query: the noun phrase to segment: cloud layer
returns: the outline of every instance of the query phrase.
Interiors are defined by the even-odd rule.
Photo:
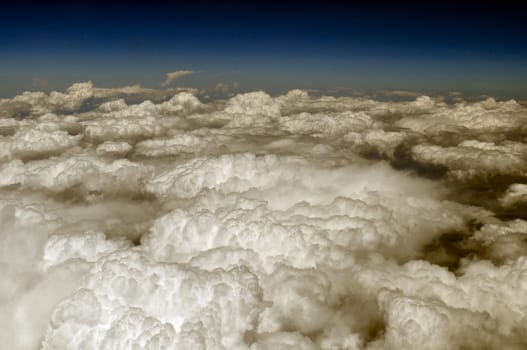
[[[227,100],[204,103],[192,91],[144,89],[140,87],[98,88],[89,83],[78,83],[63,92],[29,92],[0,102],[0,340],[9,349],[341,349],[524,349],[527,312],[527,222],[523,211],[527,206],[527,109],[514,101],[499,102],[491,99],[470,103],[457,96],[455,105],[423,96],[396,102],[347,97],[313,96],[297,89],[275,98],[262,91],[239,94]],[[165,85],[192,71],[168,73]]]

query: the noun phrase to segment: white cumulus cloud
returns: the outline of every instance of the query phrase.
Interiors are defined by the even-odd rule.
[[[314,96],[297,89],[276,97],[261,91],[228,95],[228,99],[211,101],[195,90],[167,88],[177,79],[194,71],[168,72],[164,90],[138,87],[100,88],[89,82],[74,84],[64,92],[28,92],[0,102],[0,342],[7,350],[103,349],[318,349],[322,350],[441,349],[526,349],[527,313],[527,155],[526,134],[527,108],[514,101],[486,100],[468,103],[455,94],[443,99],[402,91],[372,93],[386,98],[382,101],[367,97]],[[224,84],[215,88],[226,93]]]

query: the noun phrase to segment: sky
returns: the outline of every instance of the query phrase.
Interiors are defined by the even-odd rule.
[[[178,79],[178,84],[210,90],[219,83],[235,86],[242,91],[263,90],[276,94],[293,88],[348,91],[363,90],[460,91],[475,95],[490,95],[502,98],[527,99],[527,46],[525,42],[527,30],[521,9],[505,2],[492,5],[476,5],[439,2],[393,4],[380,2],[277,2],[226,3],[218,4],[196,1],[189,4],[153,2],[146,5],[96,3],[72,6],[63,4],[7,6],[0,15],[0,97],[9,97],[26,90],[61,90],[75,82],[90,80],[99,87],[138,84],[149,87],[159,87],[168,71],[192,70],[197,73]]]

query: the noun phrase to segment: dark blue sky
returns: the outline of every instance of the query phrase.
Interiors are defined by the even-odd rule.
[[[241,90],[262,89],[277,93],[294,87],[317,89],[399,89],[433,91],[458,90],[473,94],[488,94],[504,98],[527,99],[527,17],[522,8],[503,2],[484,6],[439,2],[393,4],[380,2],[319,2],[264,2],[212,4],[197,1],[184,5],[174,2],[169,5],[153,1],[146,5],[100,3],[80,6],[38,5],[11,6],[3,9],[0,15],[0,96],[10,96],[24,90],[62,89],[73,82],[91,80],[99,86],[115,86],[138,83],[145,86],[159,86],[166,72],[189,68],[200,72],[177,80],[180,85],[211,88],[219,82],[228,83],[237,81]]]

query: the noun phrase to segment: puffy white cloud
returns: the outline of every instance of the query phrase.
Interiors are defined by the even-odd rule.
[[[62,130],[48,130],[37,128],[19,130],[12,137],[0,137],[0,159],[35,158],[59,153],[78,144],[78,142],[82,139],[82,135],[77,135],[73,136]]]
[[[111,253],[129,246],[129,242],[123,240],[117,241],[111,241],[107,240],[103,232],[85,232],[80,234],[56,235],[52,236],[47,240],[42,258],[41,267],[46,270],[53,266],[66,262],[72,259],[81,259],[90,262],[94,262]]]
[[[399,126],[422,132],[432,132],[438,128],[443,128],[446,126],[454,126],[476,131],[491,131],[495,132],[500,131],[513,130],[516,128],[522,128],[527,117],[527,109],[514,101],[498,102],[491,98],[484,101],[469,104],[464,102],[457,104],[452,108],[444,106],[431,111],[429,115],[425,117],[411,117],[401,119],[398,123]]]
[[[412,148],[412,154],[415,160],[420,162],[427,163],[438,166],[443,166],[449,169],[452,176],[462,180],[467,178],[495,176],[498,175],[525,176],[527,168],[527,164],[525,160],[527,153],[527,145],[515,142],[504,143],[503,145],[499,145],[489,142],[480,142],[473,140],[468,140],[462,142],[455,147],[443,147],[435,145],[417,145]]]
[[[265,92],[260,91],[256,92],[248,93],[237,95],[229,100],[225,108],[225,112],[231,114],[260,115],[273,116],[275,117],[280,115],[280,104],[267,94]]]
[[[478,250],[483,257],[499,264],[506,262],[511,262],[527,254],[527,222],[523,220],[517,219],[505,222],[489,222],[482,226],[473,236],[474,241],[481,245],[482,249]]]
[[[292,115],[284,117],[280,119],[280,128],[294,134],[306,134],[321,137],[326,137],[344,134],[348,132],[359,131],[363,131],[372,127],[373,123],[372,119],[365,113],[342,112],[335,115],[329,115],[328,113],[320,114],[301,113],[297,115]]]
[[[142,139],[155,136],[161,134],[163,130],[154,116],[138,116],[126,118],[107,118],[81,122],[85,128],[85,135],[93,140],[102,141],[131,140],[138,139]]]
[[[33,161],[24,163],[19,160],[9,162],[0,167],[0,187],[20,185],[25,188],[36,190],[46,190],[52,192],[62,192],[68,190],[75,190],[86,196],[93,194],[106,193],[116,194],[139,193],[143,191],[141,185],[150,172],[149,167],[122,159],[109,162],[101,160],[87,154],[81,154],[66,158],[57,158],[46,160]]]
[[[523,133],[527,109],[514,101],[499,102],[492,99],[470,103],[453,94],[451,100],[395,91],[395,95],[413,100],[382,101],[361,97],[310,96],[306,91],[293,90],[281,96],[271,96],[259,90],[208,103],[198,100],[195,91],[146,89],[139,86],[100,88],[88,83],[75,84],[64,92],[31,92],[0,101],[0,167],[0,342],[10,349],[313,349],[426,349],[471,348],[525,349],[527,225],[525,220],[527,148]],[[449,181],[423,179],[418,174],[429,166],[447,173]],[[166,86],[187,73],[180,71],[167,74]]]
[[[189,134],[178,134],[171,138],[161,139],[151,139],[140,142],[137,144],[135,150],[136,154],[144,156],[153,157],[176,155],[183,153],[197,153],[207,146],[207,141],[200,137]]]
[[[368,182],[372,174],[352,167],[339,169],[340,177],[294,164],[281,165],[276,158],[272,164],[275,169],[266,171],[266,177],[260,180],[260,174],[252,169],[243,172],[252,177],[251,185],[260,190],[255,199],[241,198],[238,202],[238,196],[211,195],[211,192],[205,192],[204,207],[194,207],[189,210],[177,209],[158,220],[153,226],[152,237],[148,236],[146,244],[159,259],[170,260],[204,250],[228,247],[247,249],[257,252],[264,258],[276,256],[292,265],[305,267],[324,263],[327,253],[321,251],[309,256],[309,249],[344,249],[379,250],[398,257],[400,249],[410,255],[411,247],[406,236],[412,236],[415,249],[439,231],[445,231],[463,226],[464,218],[455,213],[458,209],[420,198],[401,200],[399,192],[405,187],[403,179],[383,168],[376,168],[378,180],[383,181],[390,173],[393,177],[391,181],[374,184],[368,189]],[[178,172],[172,176],[179,182],[170,182],[170,187],[157,188],[158,193],[173,193],[178,197],[193,197],[205,188],[216,188],[223,192],[233,193],[248,190],[247,196],[253,196],[252,189],[238,182],[239,178],[237,173],[222,173],[222,178],[215,174],[208,179],[198,180],[187,187],[188,180]],[[251,158],[247,156],[235,160],[252,159],[255,168],[259,163],[268,166],[269,160]],[[314,187],[323,178],[332,180],[318,193]],[[376,190],[390,187],[394,184],[399,184],[401,189],[387,189],[381,200]],[[410,222],[405,222],[410,214],[419,210],[423,212]],[[434,190],[423,183],[413,182],[411,185]],[[302,197],[301,194],[311,190],[311,195]],[[195,169],[188,174],[199,174],[199,170]],[[298,170],[310,175],[303,177]],[[281,245],[274,245],[273,241],[280,241]],[[359,174],[351,175],[355,169]],[[355,180],[346,185],[348,179]],[[174,250],[177,254],[171,257]]]
[[[257,186],[273,179],[273,170],[279,170],[278,168],[280,161],[276,156],[271,156],[257,157],[252,154],[239,154],[237,155],[224,155],[217,158],[196,158],[189,161],[178,164],[172,169],[165,171],[150,179],[146,186],[147,191],[160,195],[172,195],[184,198],[193,197],[199,193],[202,189],[234,186],[234,190],[243,191],[253,186]]]
[[[96,150],[97,154],[102,156],[106,155],[115,156],[122,156],[126,154],[134,148],[129,144],[125,142],[118,142],[106,141],[98,146],[97,146]]]
[[[42,251],[49,236],[63,224],[61,216],[56,205],[47,201],[36,201],[23,195],[12,198],[9,194],[3,193],[0,203],[0,275],[0,324],[2,328],[0,332],[0,340],[4,347],[12,349],[31,349],[38,348],[46,329],[51,313],[59,302],[73,292],[86,270],[85,266],[79,265],[72,267],[59,268],[44,274],[40,270],[40,264]]]
[[[160,264],[137,252],[131,250],[112,254],[100,260],[94,265],[82,286],[69,298],[63,301],[55,310],[43,344],[43,349],[51,349],[82,346],[87,349],[143,348],[154,349],[161,347],[176,349],[215,348],[236,348],[242,346],[244,333],[254,329],[261,306],[261,291],[257,278],[245,268],[237,268],[210,272],[175,264]]]
[[[49,112],[60,113],[77,112],[79,109],[92,100],[97,101],[126,97],[146,99],[145,98],[163,99],[183,91],[190,91],[196,93],[196,89],[174,89],[160,90],[144,88],[138,85],[119,87],[121,88],[105,88],[95,87],[90,80],[89,82],[76,83],[67,88],[65,93],[53,91],[48,94],[41,92],[25,92],[10,99],[0,99],[0,117],[37,117]]]
[[[157,104],[148,100],[138,104],[128,105],[123,99],[102,103],[96,111],[87,113],[83,116],[83,120],[79,123],[84,126],[84,132],[87,137],[99,141],[105,141],[128,140],[135,141],[156,136],[163,134],[165,127],[183,123],[180,117],[193,111],[201,107],[201,102],[194,96],[187,92],[182,92],[175,95],[167,101]]]
[[[257,126],[264,127],[270,126],[281,114],[281,104],[279,100],[274,98],[262,91],[257,91],[236,95],[228,100],[223,110],[209,114],[200,116],[195,116],[195,119],[211,123],[220,123],[224,125],[228,128],[244,128],[246,131]]]
[[[354,150],[362,154],[368,154],[372,153],[388,159],[394,159],[395,155],[394,153],[398,146],[402,144],[405,140],[409,138],[405,132],[385,131],[381,129],[371,129],[363,133],[355,132],[350,132],[343,136],[343,142],[348,145]]]

